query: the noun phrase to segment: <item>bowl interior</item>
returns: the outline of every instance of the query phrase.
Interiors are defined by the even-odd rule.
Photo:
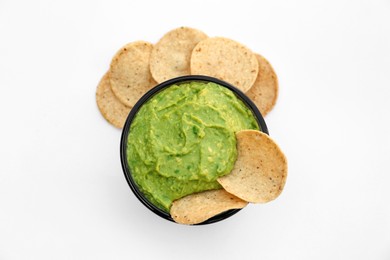
[[[269,135],[266,124],[259,110],[249,98],[245,94],[235,87],[228,83],[212,77],[197,75],[192,75],[190,76],[185,76],[174,78],[159,84],[142,96],[132,109],[128,116],[122,132],[120,148],[121,163],[125,177],[131,189],[138,199],[150,210],[164,219],[174,222],[170,214],[157,207],[148,200],[139,189],[132,176],[127,160],[126,149],[127,151],[127,140],[129,133],[131,124],[140,107],[149,99],[162,90],[174,84],[179,84],[192,81],[211,82],[218,84],[231,90],[238,98],[242,100],[245,105],[251,110],[256,120],[261,131]],[[237,213],[240,209],[232,209],[217,215],[197,225],[211,224],[227,218]]]

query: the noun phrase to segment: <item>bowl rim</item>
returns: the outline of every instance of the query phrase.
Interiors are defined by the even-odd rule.
[[[132,108],[127,118],[122,131],[120,142],[120,156],[122,168],[125,178],[130,188],[139,201],[151,211],[157,215],[169,221],[176,223],[170,215],[170,214],[162,210],[149,201],[139,189],[133,178],[127,161],[127,157],[126,153],[127,149],[127,141],[130,130],[130,127],[132,122],[142,105],[157,93],[170,86],[176,84],[181,84],[187,82],[199,81],[204,82],[212,82],[227,88],[233,92],[252,112],[256,120],[261,131],[267,134],[269,134],[267,126],[261,113],[257,107],[250,98],[246,96],[243,92],[236,87],[222,80],[213,77],[201,75],[187,75],[173,78],[158,84],[143,95]],[[195,225],[202,225],[214,223],[226,219],[239,212],[242,209],[231,209],[214,216],[203,222]]]

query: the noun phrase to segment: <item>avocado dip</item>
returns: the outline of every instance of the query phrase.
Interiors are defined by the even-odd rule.
[[[246,129],[259,130],[257,122],[251,111],[232,91],[227,88],[211,82],[192,81],[169,86],[156,94],[143,104],[132,121],[127,141],[127,160],[132,176],[138,187],[148,200],[160,209],[168,212],[173,201],[190,194],[202,191],[221,188],[216,179],[231,172],[237,156],[235,132]]]

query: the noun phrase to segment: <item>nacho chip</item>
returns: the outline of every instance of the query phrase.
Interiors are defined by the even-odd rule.
[[[278,81],[277,76],[274,70],[269,62],[265,58],[258,54],[255,54],[259,64],[259,72],[255,82],[246,94],[255,104],[259,109],[262,115],[264,116],[270,112],[274,106],[276,102],[278,94]]]
[[[193,194],[184,197],[173,202],[170,211],[170,213],[175,222],[189,225],[201,223],[214,216],[231,209],[239,209],[245,207],[249,202],[244,201],[229,193],[222,189],[218,190],[211,190]]]
[[[97,105],[101,113],[106,120],[113,125],[118,128],[123,128],[124,124],[131,109],[131,108],[126,106],[119,101],[114,94],[111,89],[108,73],[106,73],[102,78],[98,85],[96,92],[96,99]]]
[[[244,130],[236,133],[238,154],[237,160],[231,173],[225,176],[218,178],[218,181],[226,191],[246,201],[254,203],[264,203],[273,200],[279,196],[284,187],[287,175],[287,161],[285,156],[276,143],[265,133],[255,130]]]
[[[128,44],[121,48],[115,55],[112,60],[109,73],[111,88],[118,99],[127,106],[132,107],[138,100],[142,96],[156,84],[151,75],[149,67],[149,60],[153,45],[150,43],[143,41],[137,41]]]
[[[182,76],[190,74],[190,60],[192,51],[198,42],[209,37],[206,34],[196,29],[185,27],[181,27],[170,31],[163,36],[155,45],[150,56],[150,70],[154,80],[160,83],[174,77]]]
[[[198,43],[192,52],[191,61],[191,74],[205,75],[215,77],[228,82],[244,92],[248,91],[255,81],[257,76],[259,67],[256,57],[252,51],[243,45],[233,40],[221,37],[215,37],[206,39]]]

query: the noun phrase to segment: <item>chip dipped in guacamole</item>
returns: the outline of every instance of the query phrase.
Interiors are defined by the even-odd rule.
[[[140,190],[147,198],[152,203],[168,213],[173,201],[187,195],[202,191],[221,188],[216,179],[231,172],[237,157],[236,141],[235,132],[246,129],[259,130],[257,122],[251,111],[231,90],[215,83],[198,81],[171,85],[154,95],[140,108],[131,124],[127,142],[127,161],[133,178]]]

